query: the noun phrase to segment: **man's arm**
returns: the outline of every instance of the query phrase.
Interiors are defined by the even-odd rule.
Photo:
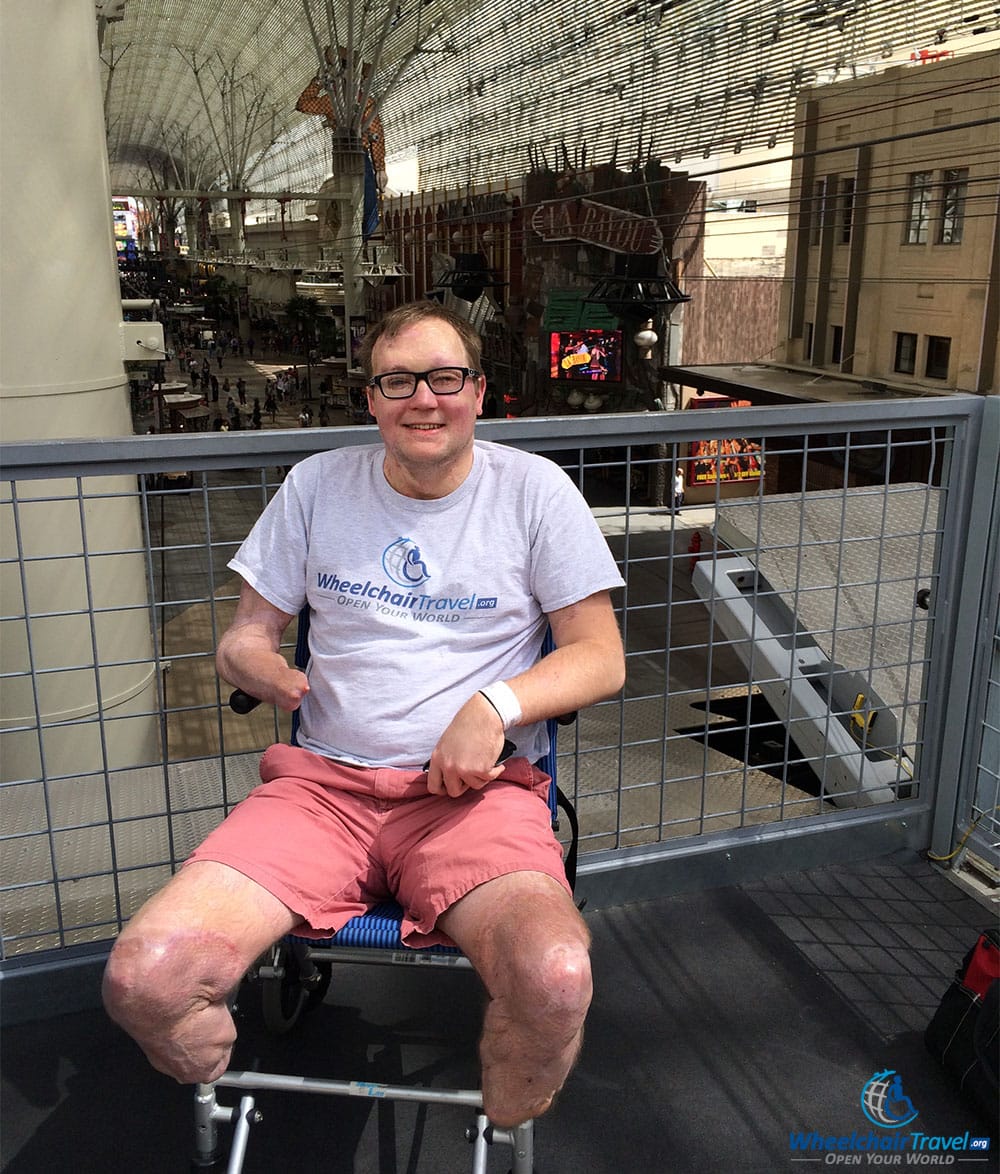
[[[604,590],[548,615],[556,649],[529,669],[506,681],[521,708],[520,724],[528,724],[575,711],[614,694],[622,687],[625,677],[624,649],[608,591]],[[504,727],[497,712],[481,693],[476,693],[461,707],[435,747],[428,776],[428,789],[433,793],[461,794],[468,789],[480,789],[502,773],[503,768],[493,766],[504,740]]]
[[[525,672],[507,681],[517,697],[522,713],[522,723],[527,724],[573,712],[613,695],[621,689],[625,679],[625,661],[622,640],[611,602],[610,593],[604,590],[548,615],[555,650]]]
[[[275,607],[244,581],[233,621],[220,640],[216,655],[217,671],[223,679],[254,697],[290,712],[298,708],[309,687],[305,674],[289,665],[279,650],[282,636],[294,617]]]

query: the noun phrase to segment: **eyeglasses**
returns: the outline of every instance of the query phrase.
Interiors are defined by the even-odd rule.
[[[386,399],[404,399],[413,396],[420,381],[424,380],[435,395],[440,396],[454,395],[461,391],[468,377],[478,378],[482,372],[466,367],[438,367],[422,372],[395,371],[374,376],[369,382],[368,386],[377,387]]]

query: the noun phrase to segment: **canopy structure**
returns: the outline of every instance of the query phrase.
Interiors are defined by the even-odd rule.
[[[337,169],[331,122],[350,137],[364,137],[379,158],[415,160],[422,190],[516,179],[532,166],[560,168],[614,160],[620,168],[655,157],[672,166],[755,147],[788,148],[797,97],[803,87],[877,71],[916,57],[950,52],[950,44],[998,28],[996,9],[985,14],[970,0],[714,0],[499,0],[141,0],[97,3],[112,181],[115,188],[312,192]],[[295,108],[318,74],[325,53],[326,73],[311,89],[312,98],[333,97],[326,117]]]

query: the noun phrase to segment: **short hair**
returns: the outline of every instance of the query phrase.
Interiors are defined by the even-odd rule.
[[[367,378],[371,379],[374,373],[372,366],[372,352],[377,342],[383,338],[393,338],[408,327],[424,321],[440,320],[453,328],[461,339],[470,368],[481,370],[482,339],[475,328],[466,320],[440,302],[428,299],[401,304],[388,312],[366,332],[355,359],[360,362]]]

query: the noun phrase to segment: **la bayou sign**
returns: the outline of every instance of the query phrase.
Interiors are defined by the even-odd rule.
[[[531,216],[531,227],[547,242],[574,240],[598,246],[616,252],[635,254],[651,254],[659,252],[663,243],[661,231],[655,219],[581,198],[565,200],[548,201],[539,205]]]

